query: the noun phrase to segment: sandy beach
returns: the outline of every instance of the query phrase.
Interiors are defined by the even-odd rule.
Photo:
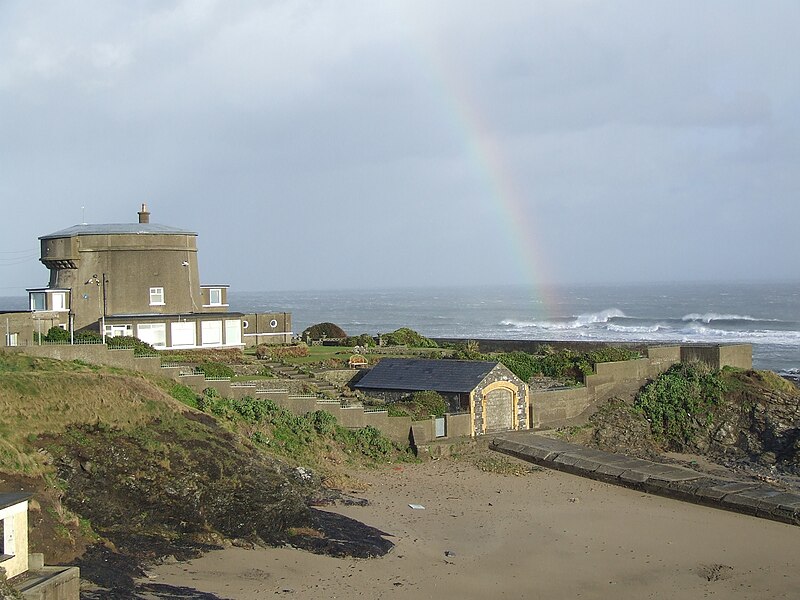
[[[788,525],[666,499],[549,470],[517,476],[483,472],[470,463],[440,460],[422,464],[397,466],[355,473],[370,486],[358,495],[369,500],[368,507],[337,507],[330,509],[383,530],[396,545],[388,555],[375,559],[336,559],[290,548],[254,549],[228,548],[185,563],[164,564],[150,570],[151,582],[190,587],[234,600],[285,597],[309,599],[352,598],[394,599],[533,598],[668,598],[672,600],[704,598],[736,599],[793,598],[800,596],[800,528]],[[421,504],[425,509],[412,509],[409,504]]]

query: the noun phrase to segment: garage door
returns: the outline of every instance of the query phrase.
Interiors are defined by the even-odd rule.
[[[194,322],[173,322],[171,325],[171,335],[172,347],[183,347],[187,346],[194,347],[196,344],[196,326]]]
[[[485,398],[485,413],[484,417],[486,425],[486,432],[509,430],[513,428],[513,395],[510,390],[503,388],[498,388],[488,393]]]

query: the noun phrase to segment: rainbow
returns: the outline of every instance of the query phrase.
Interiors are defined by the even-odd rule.
[[[540,304],[545,317],[554,314],[556,302],[551,278],[545,268],[544,251],[538,246],[533,221],[530,217],[525,194],[517,187],[500,143],[487,120],[483,116],[464,82],[457,75],[457,69],[447,67],[442,53],[434,50],[434,45],[423,43],[420,47],[429,49],[426,56],[429,60],[419,60],[422,64],[433,65],[429,82],[437,88],[445,113],[466,147],[475,172],[481,177],[493,203],[497,207],[501,226],[510,233],[511,251],[517,259],[520,275],[534,293],[533,303]]]

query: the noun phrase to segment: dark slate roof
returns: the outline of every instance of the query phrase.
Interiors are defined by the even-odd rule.
[[[419,391],[432,390],[440,392],[471,392],[498,363],[494,362],[457,360],[396,359],[388,358],[382,360],[359,380],[354,387],[361,389],[377,389]]]
[[[77,225],[40,237],[40,240],[88,235],[127,234],[171,234],[196,235],[198,233],[178,228],[152,223],[125,223],[121,224],[85,224]]]
[[[33,495],[32,493],[24,492],[9,492],[7,493],[0,493],[0,510],[30,499]]]

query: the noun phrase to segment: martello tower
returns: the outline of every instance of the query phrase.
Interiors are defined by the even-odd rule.
[[[204,309],[198,269],[196,233],[178,228],[151,223],[147,206],[142,204],[137,223],[107,224],[81,224],[40,237],[41,247],[41,261],[50,271],[48,288],[49,296],[63,292],[69,295],[64,300],[73,314],[75,331],[91,326],[108,317],[151,315],[187,315],[209,311]]]

